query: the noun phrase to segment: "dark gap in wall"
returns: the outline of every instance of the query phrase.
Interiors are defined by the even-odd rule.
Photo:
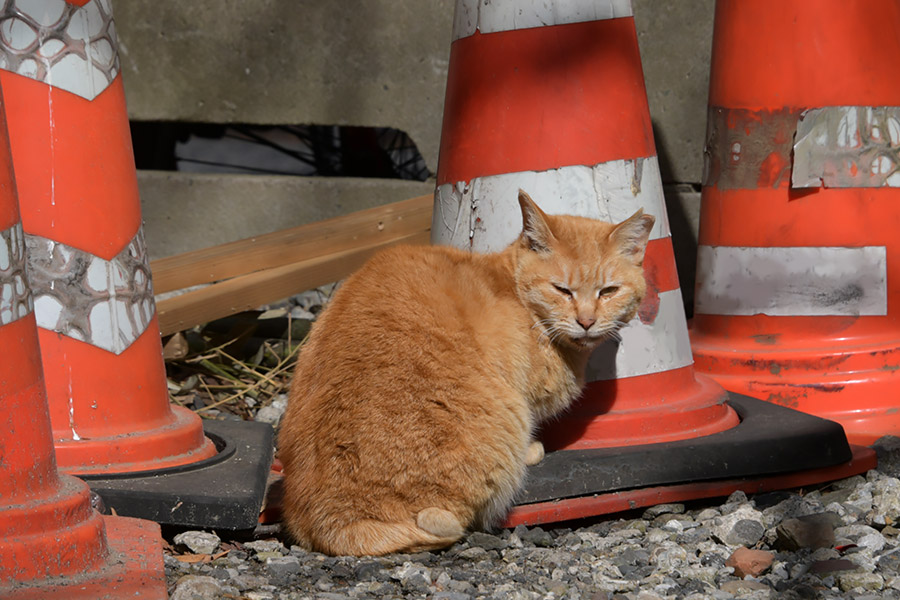
[[[431,174],[414,142],[405,132],[392,128],[324,125],[274,126],[239,124],[222,125],[202,123],[131,121],[131,131],[137,169],[213,173],[386,178],[425,181]]]

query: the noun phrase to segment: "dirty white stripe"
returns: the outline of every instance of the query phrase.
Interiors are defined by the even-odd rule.
[[[116,33],[109,0],[92,0],[81,7],[69,4],[63,0],[10,0],[0,10],[0,68],[92,100],[110,85],[119,71]]]
[[[698,250],[695,312],[704,314],[741,315],[763,314],[776,316],[887,315],[886,247],[882,246],[856,247],[733,247],[701,245]]]
[[[587,381],[607,380],[653,374],[689,366],[693,362],[681,291],[677,289],[659,293],[659,310],[652,324],[644,324],[636,317],[621,330],[621,342],[611,341],[597,348],[588,361]]]
[[[26,257],[24,237],[21,222],[7,229],[0,232],[0,326],[13,322],[31,313],[33,309],[33,299],[26,278]]]
[[[792,187],[801,188],[828,186],[833,188],[868,187],[900,187],[900,106],[831,106],[804,111],[799,118],[793,149]]]
[[[582,216],[614,223],[622,222],[640,209],[656,218],[650,239],[664,238],[670,235],[657,159],[653,157],[612,161],[592,166],[569,166],[542,172],[528,171],[476,178],[471,181],[437,186],[432,228],[432,242],[482,252],[495,252],[503,249],[517,238],[522,228],[521,212],[517,200],[519,189],[525,190],[546,213]]]
[[[35,297],[35,313],[38,326],[57,332],[120,355],[143,334],[156,312],[150,276],[149,261],[141,228],[129,244],[109,261],[79,249],[43,237],[30,235],[26,236],[28,270]]]
[[[457,0],[454,17],[453,40],[471,36],[478,30],[483,34],[505,31],[633,16],[631,0]]]

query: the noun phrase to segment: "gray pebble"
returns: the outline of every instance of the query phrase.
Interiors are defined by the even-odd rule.
[[[528,529],[523,533],[517,533],[520,539],[525,543],[540,547],[551,547],[553,544],[553,539],[551,535],[540,527],[533,527],[535,528]]]
[[[287,553],[285,546],[280,542],[276,540],[258,540],[254,541],[243,543],[243,547],[257,553],[276,553],[283,554]]]
[[[212,577],[197,575],[186,575],[177,581],[175,589],[171,595],[169,600],[219,600],[226,593],[227,587],[223,585],[220,581]]]
[[[468,536],[467,540],[470,545],[479,547],[488,550],[499,550],[507,547],[507,542],[497,536],[481,532],[474,532]]]
[[[174,537],[173,541],[176,545],[185,547],[195,554],[213,554],[219,547],[221,540],[216,534],[202,531],[187,531],[178,534]]]
[[[884,436],[876,441],[872,447],[876,452],[878,459],[878,470],[882,473],[892,477],[900,477],[900,437],[892,436]]]
[[[268,558],[265,562],[268,572],[275,576],[279,576],[284,577],[300,573],[301,567],[299,559],[293,556],[279,556],[277,557]]]
[[[661,515],[669,513],[670,514],[682,514],[685,512],[685,508],[684,504],[660,504],[649,508],[644,511],[642,518],[646,520],[652,520]]]
[[[448,591],[442,591],[438,592],[430,597],[434,600],[471,600],[472,596],[468,594],[460,592]]]
[[[751,547],[757,543],[762,537],[765,532],[765,528],[761,522],[750,519],[741,519],[735,523],[731,530],[726,536],[725,540],[726,544],[730,545]]]
[[[775,543],[777,549],[790,551],[805,548],[815,549],[820,548],[827,548],[833,545],[835,541],[835,527],[839,519],[833,513],[822,513],[798,518],[785,520],[777,529],[777,539]]]
[[[270,404],[259,409],[257,412],[254,420],[271,424],[273,427],[277,427],[287,407],[287,394],[279,394]]]

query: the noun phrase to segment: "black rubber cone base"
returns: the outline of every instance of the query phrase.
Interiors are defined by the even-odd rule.
[[[536,466],[530,467],[524,490],[517,499],[520,506],[634,489],[683,483],[752,478],[833,467],[850,461],[853,455],[841,425],[835,422],[738,394],[730,393],[728,401],[742,420],[737,427],[712,435],[666,443],[586,450],[563,450],[550,453]]]
[[[183,466],[144,472],[110,475],[82,476],[91,489],[102,498],[106,507],[113,509],[117,515],[147,519],[161,524],[214,529],[242,530],[253,528],[257,525],[273,457],[273,429],[270,424],[240,421],[218,421],[204,420],[204,433],[215,443],[218,453],[211,458]]]

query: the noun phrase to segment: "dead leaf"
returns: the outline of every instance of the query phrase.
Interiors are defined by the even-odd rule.
[[[188,355],[189,349],[188,342],[182,333],[178,332],[171,336],[164,346],[163,351],[163,356],[165,361],[181,359]]]
[[[175,556],[176,560],[182,562],[191,564],[200,563],[209,563],[212,559],[211,555],[207,554],[188,554],[184,555]]]

